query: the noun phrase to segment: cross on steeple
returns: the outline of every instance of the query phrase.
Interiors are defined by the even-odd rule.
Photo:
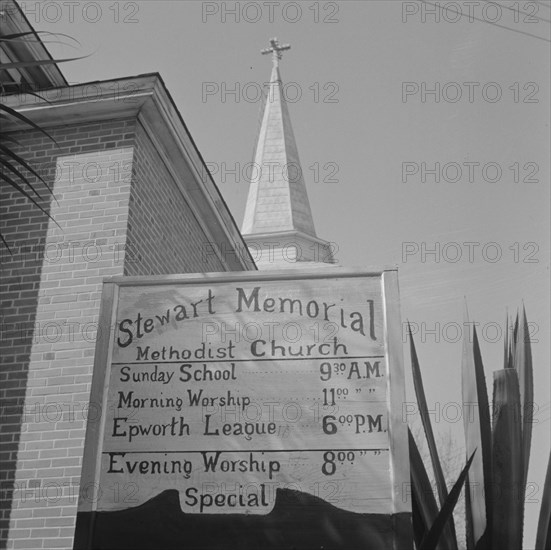
[[[272,54],[272,59],[274,67],[279,67],[279,61],[282,57],[282,52],[290,49],[292,47],[288,44],[280,45],[277,38],[272,38],[270,41],[271,47],[261,50],[262,55]]]

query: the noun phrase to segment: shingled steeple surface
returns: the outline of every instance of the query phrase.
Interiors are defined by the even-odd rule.
[[[242,229],[243,237],[259,269],[267,269],[330,264],[335,264],[332,244],[317,237],[296,142],[292,126],[279,67],[283,51],[290,49],[290,45],[281,45],[275,38],[270,41],[271,47],[262,51],[263,54],[271,54],[273,63],[270,80],[265,86],[258,137],[254,151],[253,165],[250,174],[250,185]]]
[[[254,155],[254,164],[251,173],[251,181],[242,230],[243,235],[262,233],[297,230],[315,238],[316,234],[298,151],[287,104],[284,95],[282,80],[278,64],[279,57],[275,55],[270,81],[265,87],[265,98],[260,129]]]

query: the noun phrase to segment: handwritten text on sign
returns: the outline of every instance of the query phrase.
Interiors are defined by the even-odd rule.
[[[287,488],[312,494],[344,510],[362,513],[392,513],[389,437],[388,372],[384,330],[381,278],[334,279],[245,281],[120,288],[109,380],[99,482],[105,487],[136,487],[125,496],[106,490],[99,496],[98,510],[115,510],[140,505],[167,489],[178,489],[183,512],[191,513],[237,513],[268,514],[274,506],[276,489]]]

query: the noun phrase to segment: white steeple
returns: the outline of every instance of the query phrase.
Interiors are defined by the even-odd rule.
[[[272,54],[273,66],[270,81],[265,87],[263,109],[260,129],[254,155],[254,163],[251,172],[251,180],[242,229],[243,235],[260,269],[295,267],[309,263],[334,263],[331,244],[317,238],[294,134],[292,127],[279,68],[282,52],[291,48],[287,45],[280,45],[275,37],[271,42],[271,47],[262,51],[263,54]]]

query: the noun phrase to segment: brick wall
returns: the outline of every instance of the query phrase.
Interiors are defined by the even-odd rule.
[[[156,274],[225,271],[224,267],[214,255],[206,253],[205,244],[208,240],[201,228],[195,215],[187,203],[173,178],[167,169],[142,126],[138,125],[136,132],[136,153],[133,167],[128,229],[127,258],[125,265],[125,275],[152,275]],[[178,175],[183,178],[190,177],[187,173]]]
[[[3,495],[3,526],[2,541],[6,541],[6,520],[10,517],[9,548],[54,548],[70,541],[73,519],[69,513],[80,474],[81,451],[79,447],[84,433],[85,406],[88,398],[94,343],[94,331],[103,276],[123,273],[130,177],[120,177],[115,167],[132,162],[135,120],[57,128],[50,132],[57,146],[42,134],[31,131],[17,137],[23,152],[53,188],[57,201],[49,201],[45,192],[41,193],[59,227],[29,203],[10,190],[3,196],[2,209],[8,211],[2,232],[12,249],[13,257],[4,253],[3,274],[8,276],[8,285],[3,284],[0,296],[5,337],[0,341],[6,362],[2,366],[3,398],[10,414],[4,417],[3,434],[8,444],[7,461],[2,463]],[[13,493],[8,489],[13,478]]]
[[[1,244],[0,287],[1,327],[0,342],[0,418],[1,440],[0,463],[0,547],[5,546],[9,521],[12,491],[19,440],[32,340],[32,331],[35,321],[42,265],[42,257],[45,244],[48,219],[46,215],[6,184],[1,185],[1,200],[0,231],[10,245],[11,255]],[[49,211],[50,205],[48,199],[41,200],[35,197],[45,210]],[[41,144],[47,146],[39,136],[33,136],[37,151]]]
[[[72,548],[79,485],[102,281],[104,277],[126,274],[155,274],[201,271],[224,271],[224,267],[213,257],[203,261],[201,246],[207,239],[143,129],[134,119],[104,123],[61,127],[50,132],[58,144],[58,148],[40,133],[28,132],[18,137],[26,158],[41,163],[48,180],[53,184],[56,202],[44,197],[44,204],[60,227],[8,188],[2,202],[2,233],[13,249],[13,256],[4,254],[0,303],[4,312],[1,344],[4,360],[0,371],[2,394],[2,413],[3,459],[0,472],[2,484],[2,529],[0,545],[10,548]],[[30,245],[35,253],[27,253]]]

